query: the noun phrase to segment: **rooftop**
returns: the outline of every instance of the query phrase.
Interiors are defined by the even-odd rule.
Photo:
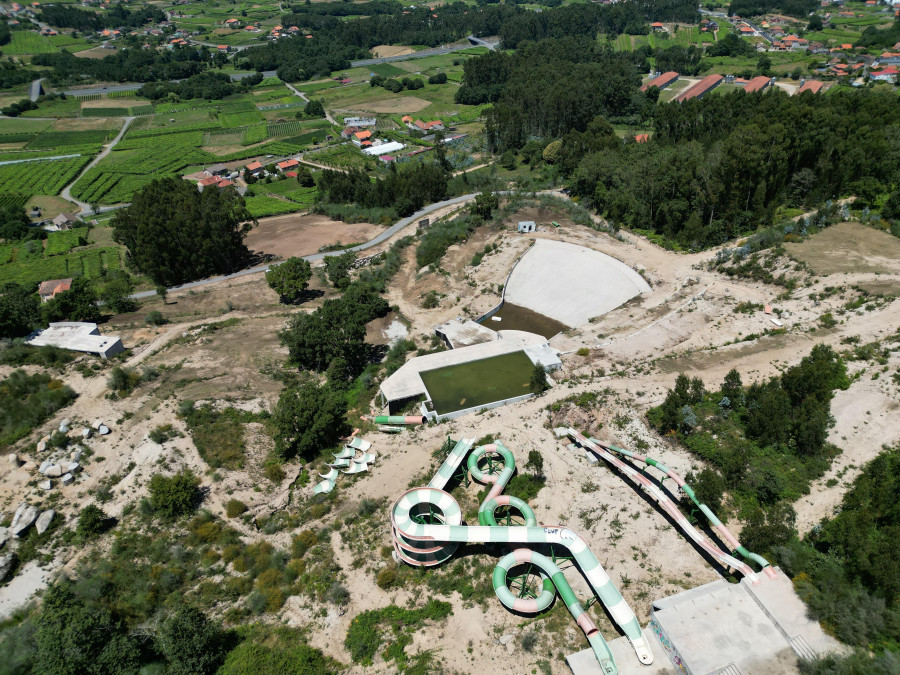
[[[120,338],[100,335],[97,324],[86,322],[60,322],[49,324],[48,328],[36,332],[26,340],[28,344],[36,347],[51,345],[66,349],[97,354],[104,356],[115,354],[123,350]]]
[[[461,321],[457,319],[453,319],[434,328],[435,332],[444,337],[453,349],[493,341],[499,338],[496,332],[472,320]]]

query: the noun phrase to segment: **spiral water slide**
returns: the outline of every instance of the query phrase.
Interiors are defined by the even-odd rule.
[[[760,565],[764,574],[772,579],[778,575],[775,570],[765,558],[747,550],[706,505],[700,502],[692,489],[681,476],[660,462],[642,455],[595,439],[586,437],[574,429],[566,429],[566,434],[580,445],[589,450],[640,485],[644,491],[652,496],[657,502],[685,533],[692,540],[712,557],[727,567],[733,568],[745,576],[755,585],[759,583],[759,577],[749,565],[722,550],[712,541],[695,528],[681,512],[673,501],[661,488],[630,464],[621,460],[617,455],[621,455],[635,461],[642,462],[647,466],[654,467],[673,480],[682,492],[688,496],[709,521],[711,526],[727,544],[733,552]]]
[[[650,664],[654,659],[636,617],[582,537],[566,527],[539,527],[532,509],[523,500],[501,494],[515,471],[515,456],[500,442],[480,446],[470,453],[474,439],[462,439],[455,446],[428,486],[411,489],[400,496],[391,509],[393,541],[398,557],[412,566],[436,566],[448,560],[462,542],[538,545],[547,545],[567,548],[597,596],[628,638],[641,663]],[[550,606],[558,592],[575,620],[584,632],[605,675],[615,675],[618,671],[611,653],[599,630],[576,597],[562,572],[553,560],[529,548],[516,548],[499,561],[493,573],[493,586],[499,600],[508,608],[522,613],[537,613]],[[467,470],[476,481],[494,484],[478,511],[479,526],[463,525],[460,507],[454,498],[442,488],[457,472],[467,454]],[[537,597],[517,597],[507,586],[509,571],[527,563],[539,569],[543,587]],[[521,526],[499,526],[494,513],[502,507],[511,508],[520,512],[526,523]],[[496,475],[481,471],[477,462],[487,453],[499,454],[503,461],[503,469]]]

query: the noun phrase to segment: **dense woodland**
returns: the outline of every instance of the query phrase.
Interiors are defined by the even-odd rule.
[[[243,199],[233,188],[197,190],[195,183],[173,178],[164,178],[153,182],[134,194],[131,206],[117,212],[112,222],[115,240],[127,247],[129,260],[136,269],[152,278],[156,284],[172,286],[213,275],[237,271],[247,262],[248,251],[242,240],[254,221],[245,206]]]
[[[86,76],[98,80],[120,82],[153,82],[159,80],[182,79],[199,73],[209,65],[212,56],[206,47],[200,49],[190,46],[177,46],[172,49],[162,51],[138,49],[125,49],[100,59],[79,58],[65,51],[52,54],[38,54],[33,57],[33,64],[52,67],[50,78],[52,83],[63,83],[76,80]]]
[[[133,10],[120,3],[116,3],[106,11],[102,13],[66,5],[43,5],[38,19],[48,24],[59,27],[75,29],[81,31],[96,31],[105,28],[118,28],[122,26],[132,28],[140,27],[149,22],[157,23],[166,20],[166,14],[158,8],[146,6]]]
[[[804,19],[821,4],[816,0],[732,0],[728,10],[729,15],[737,15],[743,17],[760,16],[769,13],[779,13],[798,18]]]
[[[447,199],[447,172],[437,163],[424,163],[414,162],[397,167],[393,164],[385,176],[372,181],[363,169],[353,169],[347,172],[326,170],[321,173],[318,180],[319,188],[326,200],[335,203],[352,203],[362,208],[393,207],[400,216],[409,216],[426,204]]]

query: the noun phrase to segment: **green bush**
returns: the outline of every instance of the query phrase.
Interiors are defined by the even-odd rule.
[[[426,620],[438,621],[443,620],[453,612],[450,603],[431,599],[423,607],[416,609],[405,609],[392,605],[381,609],[362,612],[351,621],[344,643],[351,655],[353,662],[365,666],[371,665],[373,658],[384,640],[382,632],[383,628],[392,627],[400,635],[414,631],[423,625]]]
[[[396,567],[392,565],[389,565],[378,572],[376,579],[376,584],[381,588],[385,590],[392,588],[396,583],[398,577]]]
[[[248,509],[247,505],[243,502],[237,499],[230,499],[226,504],[226,516],[229,518],[235,518],[245,513]]]
[[[200,497],[199,485],[201,481],[188,469],[169,477],[157,474],[152,477],[149,484],[150,498],[150,505],[155,513],[166,519],[172,520],[189,513],[195,508]]]
[[[58,410],[70,404],[77,396],[75,392],[58,380],[52,379],[49,375],[42,373],[31,375],[22,370],[16,370],[0,382],[0,449],[25,436]]]
[[[109,388],[120,395],[127,395],[132,392],[140,381],[140,375],[132,369],[116,366],[111,371],[107,381]]]
[[[145,318],[145,322],[150,325],[159,326],[163,325],[167,323],[167,321],[160,311],[156,310],[152,310]]]
[[[256,625],[240,629],[242,641],[228,653],[217,675],[257,675],[281,673],[293,675],[336,675],[342,666],[318,650],[306,644],[306,634],[300,629],[279,626]]]
[[[106,514],[96,505],[91,504],[84,507],[79,515],[76,528],[76,533],[82,541],[86,541],[101,534],[106,530],[108,519]]]

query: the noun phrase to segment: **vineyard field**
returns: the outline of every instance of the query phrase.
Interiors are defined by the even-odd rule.
[[[11,165],[0,166],[0,182],[5,192],[11,192],[31,195],[40,194],[53,196],[58,194],[66,184],[72,180],[84,166],[90,161],[90,157],[82,156],[60,160],[29,162]]]

